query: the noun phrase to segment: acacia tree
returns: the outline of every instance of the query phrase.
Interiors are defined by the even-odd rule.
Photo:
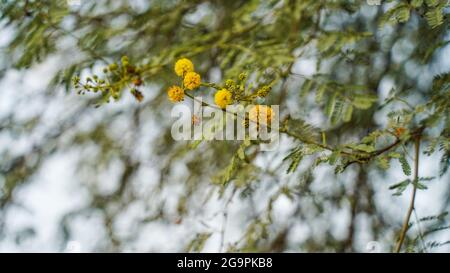
[[[65,105],[54,123],[44,127],[46,108],[25,120],[16,115],[22,109],[14,109],[1,117],[0,133],[28,137],[39,131],[28,150],[19,154],[11,147],[2,148],[0,161],[2,193],[0,203],[3,235],[22,232],[8,229],[8,213],[14,206],[16,193],[33,179],[51,155],[76,153],[76,180],[88,191],[89,201],[81,208],[69,212],[60,221],[62,244],[70,239],[74,218],[101,214],[105,240],[91,250],[116,251],[126,249],[155,223],[188,227],[187,239],[178,243],[178,250],[202,251],[209,241],[217,241],[216,251],[362,251],[361,235],[382,242],[388,251],[431,251],[449,242],[432,240],[431,234],[448,234],[445,216],[449,206],[450,186],[444,182],[444,200],[440,200],[440,210],[431,215],[416,216],[415,199],[434,179],[445,181],[449,163],[449,27],[448,0],[404,0],[382,1],[381,5],[370,5],[365,1],[302,0],[270,1],[253,0],[247,1],[204,0],[192,1],[81,1],[80,5],[65,1],[3,1],[0,22],[11,38],[3,43],[2,74],[35,69],[40,64],[55,65],[54,76],[47,90],[36,95],[44,105],[52,101]],[[171,136],[170,110],[174,103],[192,104],[194,96],[203,96],[206,107],[223,107],[230,104],[255,104],[268,111],[263,105],[279,105],[281,144],[277,151],[261,151],[259,141],[174,141]],[[386,196],[387,188],[397,197],[408,192],[408,207],[393,216],[387,212],[379,196]],[[418,172],[422,163],[439,161],[439,172],[432,177],[425,177]],[[137,208],[141,216],[131,217],[132,226],[125,232],[120,232],[120,219]],[[278,205],[289,202],[288,220],[280,220]],[[404,181],[395,181],[391,170],[402,166]],[[114,181],[113,190],[101,189],[105,179]],[[64,90],[71,101],[62,101],[56,94]],[[335,233],[339,226],[344,228],[343,236]]]

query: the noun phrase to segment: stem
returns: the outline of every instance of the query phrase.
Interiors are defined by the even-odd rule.
[[[417,189],[418,174],[420,149],[420,133],[416,136],[415,141],[415,150],[414,167],[413,190],[411,196],[409,207],[406,215],[400,235],[398,243],[395,249],[395,252],[398,253],[400,252],[401,248],[408,230],[410,218],[412,213],[414,209],[415,200]]]
[[[306,144],[315,145],[329,151],[335,151],[335,149],[324,144],[323,144],[309,140],[302,138],[302,137],[290,132],[283,128],[278,129],[278,133],[283,133],[299,140]],[[236,113],[232,112],[229,112],[228,110],[209,104],[209,103],[197,100],[192,94],[186,92],[185,95],[194,101],[201,102],[202,106],[213,108],[235,116],[236,117],[240,117],[240,116]],[[342,153],[347,155],[351,155],[351,153],[348,153],[344,151],[342,151]],[[272,129],[273,128],[269,125],[265,125],[268,129]],[[255,122],[255,121],[250,120],[250,122],[256,123]],[[241,117],[243,119],[246,117]],[[206,86],[208,85],[203,85]]]
[[[278,131],[279,133],[283,133],[300,141],[304,143],[317,146],[329,151],[336,151],[337,149],[329,146],[324,143],[317,142],[306,139],[301,136],[289,131],[285,128],[279,128]],[[365,160],[369,160],[396,147],[401,141],[398,137],[397,140],[393,143],[384,148],[375,151],[370,153],[363,159]],[[227,111],[227,110],[214,105],[209,104],[209,103],[197,100],[191,93],[185,92],[186,96],[194,101],[201,102],[202,106],[213,108],[221,111],[235,116],[236,117],[240,116],[236,113]],[[210,88],[221,89],[214,84],[206,83],[201,86],[212,87]],[[344,169],[350,165],[354,163],[361,162],[357,160],[353,160],[355,161],[351,161],[344,166]],[[344,151],[340,151],[340,153],[349,156],[353,156],[353,153]],[[272,129],[271,125],[266,125],[267,129]],[[256,122],[251,120],[250,120],[250,122]],[[244,119],[246,117],[240,117]]]

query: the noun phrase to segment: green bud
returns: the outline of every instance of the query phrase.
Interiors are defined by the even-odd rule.
[[[129,62],[129,58],[127,56],[123,56],[121,59],[122,64],[125,66],[127,66]]]
[[[245,81],[247,78],[247,74],[243,72],[244,73],[240,73],[239,76],[239,80],[241,81]]]
[[[263,86],[262,88],[257,91],[257,96],[260,97],[266,97],[271,90],[271,87],[267,86]]]
[[[113,63],[108,66],[108,67],[110,71],[114,71],[117,70],[118,66],[116,63]]]
[[[226,87],[233,87],[235,84],[234,80],[231,79],[227,79],[225,83]]]

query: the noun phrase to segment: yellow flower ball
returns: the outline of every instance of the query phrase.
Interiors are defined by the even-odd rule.
[[[249,112],[249,118],[252,122],[256,122],[258,124],[270,124],[273,118],[274,114],[271,108],[267,106],[263,105],[255,105]]]
[[[183,76],[190,72],[193,72],[194,70],[194,66],[193,64],[190,60],[186,58],[181,58],[183,59],[179,59],[175,64],[174,70],[178,76]]]
[[[167,92],[168,94],[169,100],[175,103],[178,102],[183,101],[184,99],[184,92],[182,88],[178,86],[173,86],[169,88]]]
[[[232,96],[231,92],[226,89],[222,89],[218,91],[217,91],[215,95],[215,104],[221,108],[223,109],[227,107],[226,106],[232,103]]]
[[[200,86],[201,80],[201,79],[200,75],[194,72],[189,72],[185,75],[184,80],[184,85],[187,89],[192,90]]]

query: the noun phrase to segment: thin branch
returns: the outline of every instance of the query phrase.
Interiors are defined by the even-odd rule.
[[[353,161],[349,161],[344,167],[344,169],[350,165],[354,163],[361,162],[365,162],[369,161],[375,157],[388,151],[394,148],[402,142],[398,137],[395,142],[385,147],[370,153],[366,156]],[[278,131],[279,133],[283,133],[298,140],[302,142],[310,145],[314,145],[323,149],[333,152],[339,150],[329,146],[324,143],[316,142],[306,139],[301,136],[289,131],[285,128],[279,128]],[[236,117],[245,118],[238,115],[238,114],[208,103],[197,99],[191,94],[185,91],[185,95],[194,101],[200,102],[202,106],[213,108],[232,115]],[[341,154],[348,156],[354,156],[357,154],[351,153],[353,152],[340,151]],[[203,86],[219,89],[219,87],[209,83],[207,84],[203,84]],[[271,125],[266,125],[268,129],[272,129]],[[248,120],[251,122],[256,122],[252,120]]]
[[[420,144],[421,138],[421,133],[423,129],[424,128],[420,128],[418,132],[415,136],[415,146],[414,169],[413,188],[412,192],[409,206],[402,228],[399,238],[399,240],[395,249],[395,252],[398,253],[400,252],[401,248],[407,233],[409,227],[409,223],[414,207],[417,189],[417,184],[419,177],[418,169],[419,169]]]
[[[375,151],[371,153],[367,156],[350,161],[345,164],[343,168],[344,168],[344,170],[349,166],[355,163],[358,163],[367,162],[371,160],[377,156],[382,154],[398,146],[402,142],[400,138],[397,138],[395,142],[385,147]]]
[[[281,127],[278,131],[279,133],[283,133],[287,135],[297,139],[304,143],[312,145],[315,145],[329,151],[335,151],[336,149],[325,145],[321,143],[302,138],[302,137],[287,130]],[[194,101],[201,103],[202,106],[213,108],[235,116],[235,117],[239,117],[244,119],[245,117],[240,116],[236,113],[235,112],[231,112],[225,109],[219,107],[197,99],[191,94],[186,92],[185,95]],[[347,155],[351,155],[353,154],[343,151],[342,152],[342,153]],[[266,125],[268,129],[272,129],[272,127],[268,124]],[[256,123],[256,121],[250,120],[248,121],[251,122]],[[206,86],[208,85],[203,85]]]

